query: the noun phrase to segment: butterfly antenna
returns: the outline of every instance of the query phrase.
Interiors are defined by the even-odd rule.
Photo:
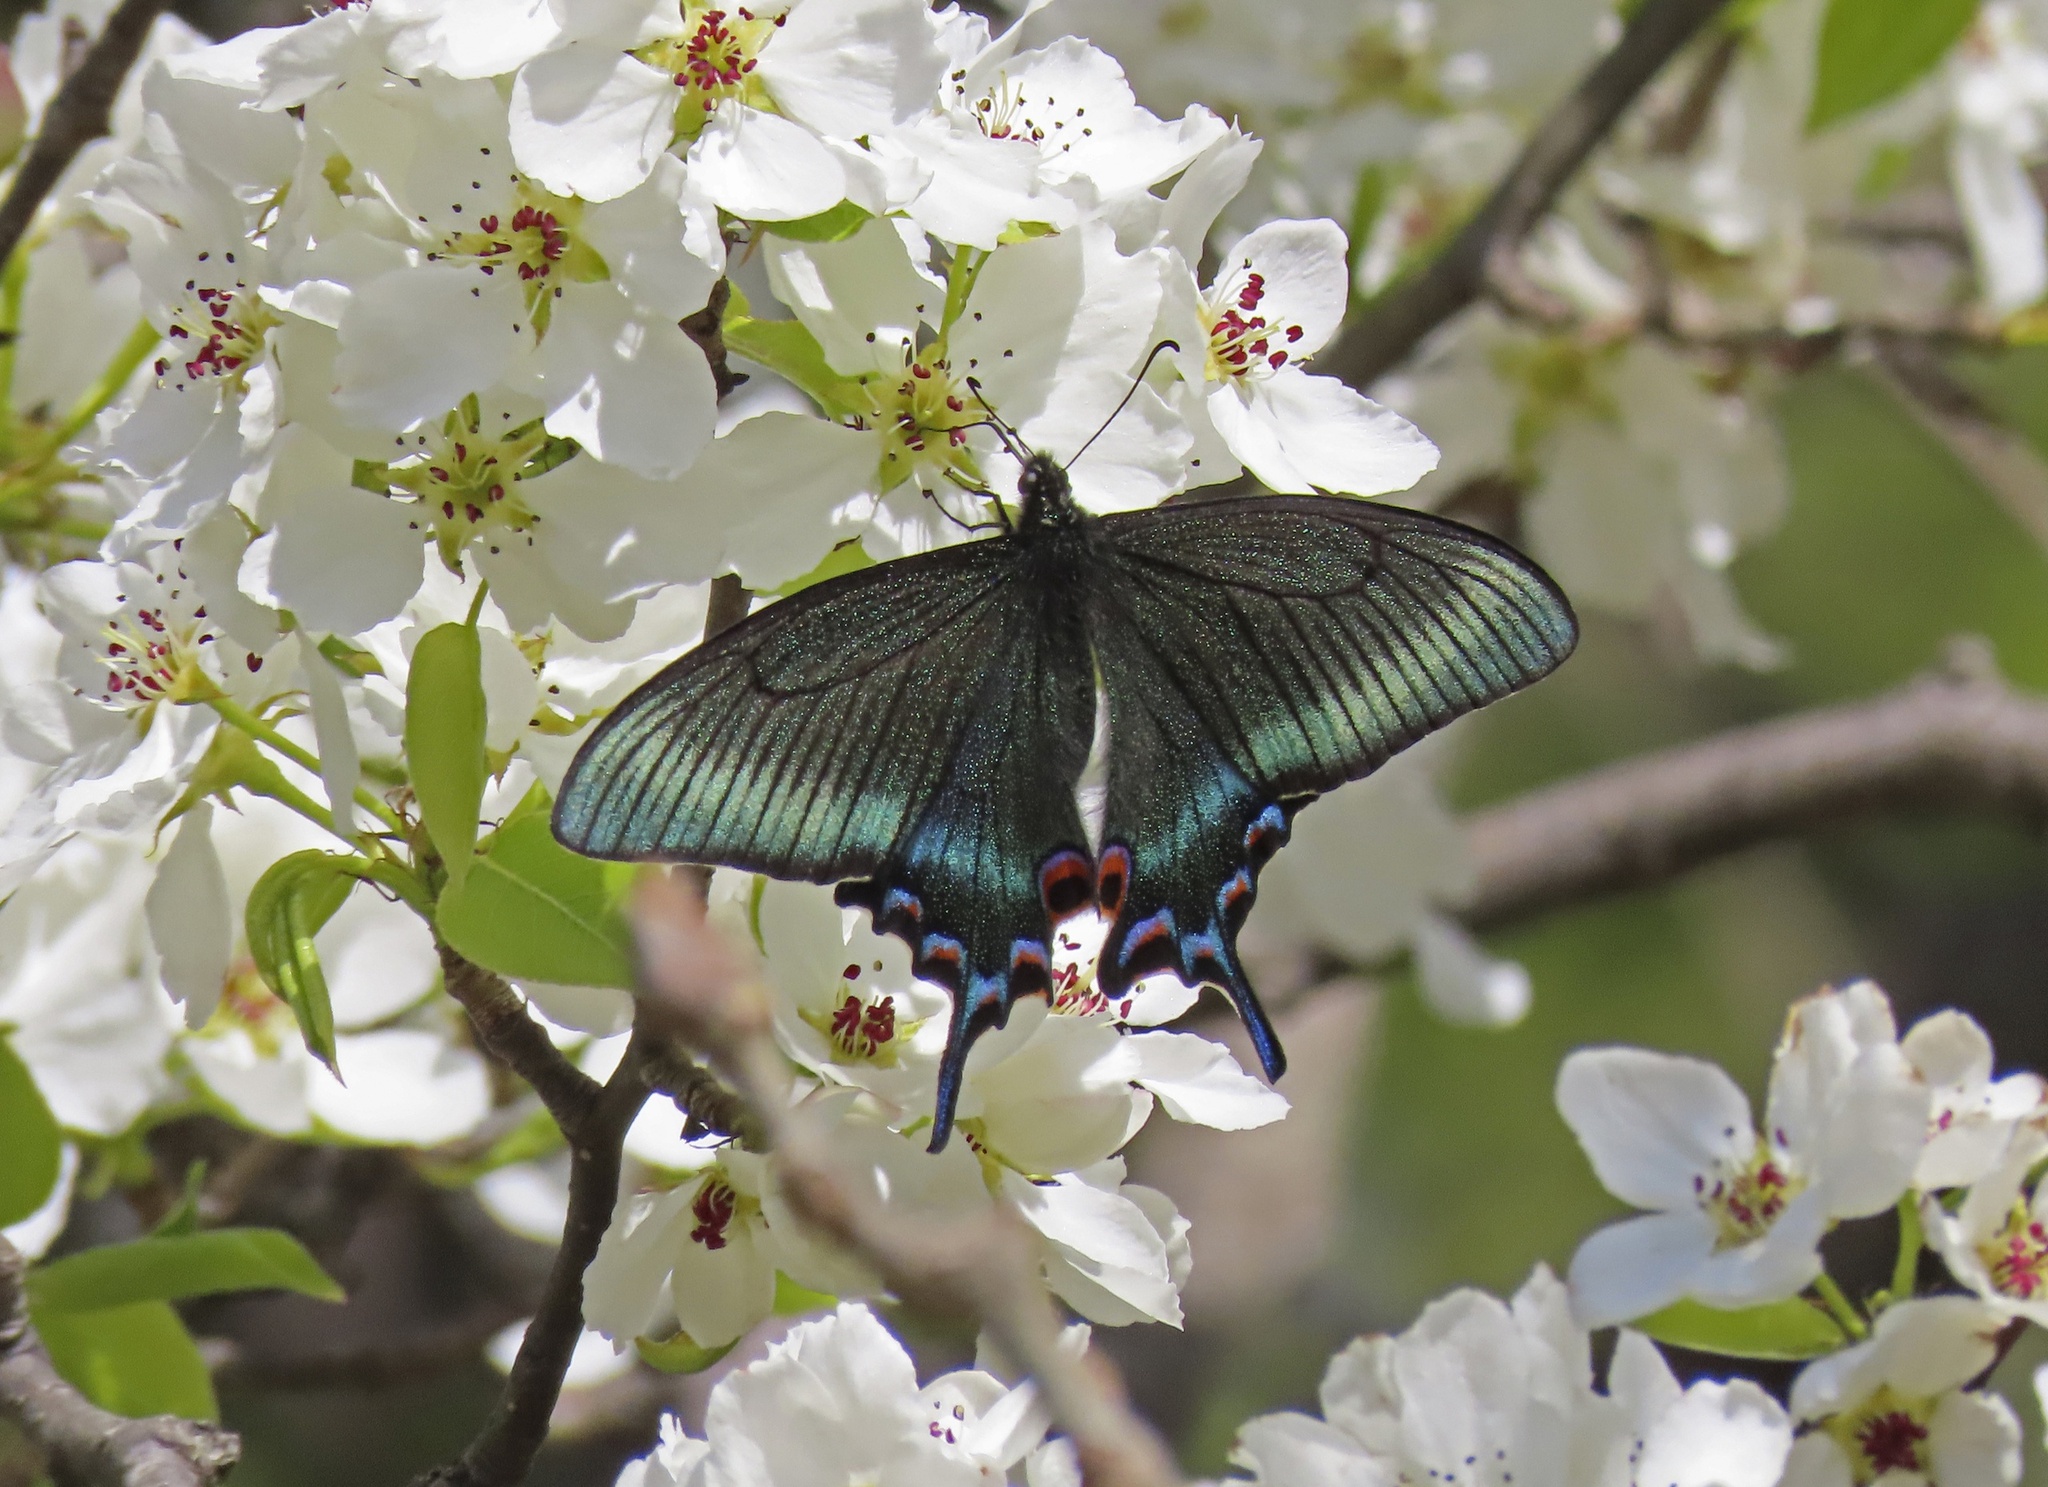
[[[957,487],[965,492],[992,501],[998,520],[994,523],[963,524],[947,510],[934,492],[926,492],[928,496],[940,510],[964,529],[972,532],[997,528],[1007,533],[1013,531],[1009,515],[1001,499],[985,486],[970,485],[952,469],[948,468],[942,473]]]
[[[970,376],[964,380],[971,393],[987,415],[986,424],[997,433],[1007,451],[1021,463],[1029,459],[1029,452],[1017,431],[1000,416],[985,398],[979,379]]]
[[[1153,364],[1161,353],[1170,350],[1177,353],[1181,349],[1177,342],[1165,338],[1152,348],[1127,392],[1106,420],[1071,458],[1064,463],[1070,466],[1077,462],[1125,409],[1143,383]]]

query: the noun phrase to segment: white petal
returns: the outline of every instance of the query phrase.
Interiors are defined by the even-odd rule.
[[[1829,1188],[1829,1210],[1834,1217],[1865,1217],[1893,1206],[1910,1183],[1927,1135],[1930,1094],[1896,1046],[1874,1047],[1860,1057],[1842,1081],[1827,1123],[1824,1139],[1814,1158],[1816,1177]]]
[[[740,574],[755,589],[772,589],[808,573],[844,537],[854,535],[832,519],[873,483],[877,453],[873,436],[820,420],[790,414],[768,413],[746,422],[711,446],[680,482],[692,495],[691,504],[705,503],[735,524],[726,532],[722,566]],[[732,509],[739,491],[748,492],[743,517]]]
[[[1789,1402],[1797,1420],[1816,1421],[1855,1405],[1884,1385],[1907,1397],[1929,1398],[1960,1386],[1988,1367],[1997,1355],[1996,1337],[2005,1320],[1983,1303],[1971,1297],[1945,1296],[1902,1301],[1879,1316],[1868,1340],[1807,1365],[1794,1380]]]
[[[728,101],[705,127],[689,150],[688,162],[696,182],[718,206],[735,215],[755,220],[794,220],[816,215],[837,204],[846,194],[846,174],[834,154],[810,132],[790,120]]]
[[[1368,1455],[1356,1440],[1324,1422],[1299,1413],[1289,1412],[1254,1417],[1241,1427],[1230,1458],[1233,1464],[1252,1472],[1254,1482],[1275,1487],[1387,1487],[1396,1480],[1387,1466]]]
[[[701,309],[725,262],[714,210],[687,185],[687,169],[680,159],[665,153],[657,157],[651,177],[642,187],[612,202],[593,206],[583,214],[582,234],[604,259],[612,279],[644,312],[673,322]]]
[[[1852,1463],[1837,1442],[1826,1434],[1814,1433],[1803,1436],[1794,1443],[1779,1487],[1855,1487]]]
[[[1418,974],[1426,1000],[1437,1014],[1455,1025],[1501,1028],[1516,1025],[1528,1012],[1532,998],[1532,984],[1527,970],[1516,961],[1491,959],[1476,939],[1445,915],[1427,912],[1416,927],[1413,943]]]
[[[346,700],[343,696],[339,674],[301,630],[299,656],[313,718],[323,782],[336,827],[346,834],[356,830],[354,792],[360,780],[359,760]]]
[[[447,411],[465,397],[513,375],[523,375],[532,342],[518,281],[510,274],[486,279],[476,267],[431,262],[390,272],[359,286],[340,317],[335,404],[352,419],[398,432]]]
[[[2006,315],[2037,302],[2048,289],[2048,215],[2022,161],[1999,139],[1987,131],[1961,127],[1950,135],[1950,170],[1983,285],[1984,298],[1993,312]]]
[[[1283,452],[1286,465],[1310,485],[1328,491],[1370,496],[1405,490],[1436,467],[1440,457],[1436,446],[1409,421],[1352,390],[1334,378],[1311,375],[1290,367],[1252,381],[1248,414],[1265,427],[1271,442]],[[1257,462],[1233,444],[1233,450],[1254,473],[1264,474]],[[1209,402],[1213,414],[1217,399],[1213,394]]]
[[[1761,1239],[1714,1254],[1702,1264],[1692,1283],[1692,1294],[1709,1305],[1734,1308],[1790,1298],[1811,1283],[1820,1272],[1819,1244],[1828,1226],[1825,1188],[1816,1185],[1796,1196]]]
[[[212,804],[203,800],[186,812],[160,865],[144,903],[151,935],[162,963],[160,973],[166,990],[183,1005],[188,1028],[203,1027],[218,1003],[233,953],[234,925],[227,884],[211,838]]]
[[[867,224],[850,238],[834,243],[801,243],[768,236],[763,255],[775,294],[819,342],[829,365],[847,375],[883,367],[901,374],[903,345],[916,346],[920,326],[938,321],[944,293],[918,272],[900,236],[886,223]]]
[[[679,1327],[702,1347],[717,1347],[733,1341],[766,1317],[773,1308],[774,1266],[762,1252],[757,1224],[737,1218],[725,1228],[723,1248],[713,1250],[683,1234],[674,1256],[670,1293]]]
[[[1226,1046],[1194,1033],[1149,1032],[1125,1037],[1121,1046],[1131,1054],[1131,1080],[1152,1092],[1172,1118],[1226,1131],[1262,1127],[1284,1117],[1290,1107],[1284,1096],[1246,1073]]]
[[[395,616],[419,589],[424,565],[422,534],[411,529],[406,505],[347,485],[294,490],[265,506],[275,524],[271,533],[251,545],[242,570],[242,589],[259,600],[291,609],[305,627],[351,636]]]
[[[658,1326],[658,1318],[669,1309],[667,1285],[676,1250],[693,1224],[689,1208],[697,1185],[690,1184],[653,1195],[621,1193],[598,1250],[584,1277],[584,1314],[589,1324],[622,1342]]]
[[[1697,1211],[1643,1215],[1602,1228],[1582,1242],[1572,1261],[1569,1275],[1574,1317],[1587,1329],[1627,1322],[1659,1310],[1686,1295],[1693,1280],[1714,1249],[1715,1231],[1711,1221]]]
[[[672,477],[690,466],[712,436],[716,412],[716,390],[702,349],[674,323],[642,314],[625,295],[592,286],[575,286],[557,305],[557,313],[540,348],[541,382],[549,433],[577,440],[593,457],[653,479]]]
[[[1210,231],[1221,212],[1243,188],[1263,147],[1263,141],[1244,134],[1234,126],[1205,150],[1175,182],[1161,214],[1160,227],[1167,241],[1189,265],[1199,264]]]
[[[70,1141],[62,1146],[59,1172],[50,1194],[34,1212],[0,1230],[0,1238],[5,1238],[25,1260],[32,1262],[41,1258],[60,1236],[68,1222],[76,1178],[80,1165],[78,1147]],[[1080,1487],[1077,1477],[1075,1487]]]
[[[1917,1021],[1900,1040],[1901,1050],[1922,1078],[1931,1086],[1971,1087],[1988,1083],[1994,1067],[1994,1051],[1988,1035],[1978,1023],[1968,1015],[1951,1009],[1938,1012]]]
[[[485,78],[512,71],[556,42],[562,30],[556,7],[545,0],[379,0],[377,18],[394,26],[386,44],[399,72],[414,77],[431,68],[465,79]]]
[[[1928,1424],[1928,1447],[1931,1480],[1941,1484],[1997,1484],[2008,1487],[2020,1481],[2022,1457],[2020,1424],[2004,1398],[1988,1392],[1953,1392],[1942,1398]]]
[[[1635,1480],[1664,1487],[1776,1487],[1792,1444],[1791,1422],[1776,1401],[1747,1379],[1727,1383],[1699,1382],[1687,1389],[1678,1404],[1658,1418],[1645,1437],[1635,1467]]]
[[[790,9],[788,22],[761,54],[758,71],[781,110],[821,133],[849,140],[916,117],[932,106],[945,64],[929,7],[921,0],[808,0]]]
[[[314,1074],[309,1099],[314,1117],[336,1130],[365,1141],[428,1147],[470,1133],[490,1111],[489,1077],[480,1057],[470,1049],[457,1047],[433,1032],[399,1028],[336,1037],[337,1061],[348,1083],[345,1087],[323,1069]]]
[[[598,43],[582,43],[539,56],[522,68],[513,82],[509,123],[512,150],[519,167],[557,193],[600,203],[624,195],[645,180],[674,135],[677,91],[669,78],[623,50]]]
[[[1231,269],[1217,275],[1217,288],[1227,285],[1233,297],[1243,286],[1245,274],[1256,273],[1263,279],[1263,293],[1256,310],[1272,325],[1299,325],[1305,334],[1289,348],[1292,358],[1307,358],[1323,347],[1342,324],[1350,283],[1345,234],[1335,223],[1324,219],[1309,221],[1281,220],[1267,222],[1237,242],[1227,257]]]
[[[1723,1161],[1746,1162],[1756,1147],[1746,1097],[1724,1071],[1705,1061],[1628,1048],[1600,1048],[1571,1053],[1561,1067],[1556,1086],[1557,1107],[1588,1154],[1597,1175],[1610,1192],[1641,1208],[1691,1209],[1699,1199],[1694,1178],[1712,1171]]]

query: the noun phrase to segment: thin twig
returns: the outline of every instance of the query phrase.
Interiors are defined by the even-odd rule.
[[[705,1053],[748,1103],[776,1152],[776,1174],[796,1214],[869,1264],[894,1293],[916,1306],[977,1319],[1006,1358],[1035,1377],[1054,1418],[1074,1442],[1088,1487],[1170,1487],[1180,1479],[1157,1433],[1130,1410],[1114,1367],[1096,1354],[1076,1356],[1062,1347],[1060,1321],[1040,1278],[1029,1236],[1018,1218],[1000,1206],[971,1221],[921,1225],[881,1209],[842,1182],[815,1127],[791,1116],[785,1066],[772,1038],[768,992],[741,972],[687,887],[671,878],[644,883],[635,916],[644,982],[642,1005],[652,1023]]]
[[[525,1080],[536,1092],[562,1131],[572,1139],[599,1102],[602,1086],[575,1067],[528,1012],[525,1003],[503,978],[469,961],[444,943],[438,946],[446,989],[465,1009],[480,1044],[489,1055]]]
[[[524,1480],[546,1436],[564,1378],[583,1329],[584,1276],[608,1227],[618,1197],[624,1136],[650,1092],[644,1070],[646,1037],[637,1026],[623,1058],[579,1121],[565,1128],[571,1156],[568,1205],[563,1235],[534,1316],[527,1329],[496,1408],[458,1461],[423,1476],[418,1487],[514,1487]]]
[[[1484,292],[1489,276],[1518,248],[1580,166],[1663,66],[1728,0],[1646,0],[1617,43],[1539,125],[1504,178],[1443,251],[1413,278],[1381,297],[1316,364],[1317,369],[1364,388],[1405,359],[1427,335]]]
[[[58,1374],[29,1320],[24,1282],[26,1263],[14,1246],[0,1235],[0,1416],[14,1421],[46,1458],[49,1476],[60,1487],[209,1487],[222,1479],[240,1458],[238,1436],[213,1424],[166,1415],[131,1420],[98,1407]]]
[[[112,107],[125,78],[141,52],[155,19],[166,7],[167,0],[122,0],[80,63],[63,84],[45,112],[37,137],[25,156],[0,207],[0,262],[5,262],[25,234],[37,210],[85,144],[109,133]]]
[[[1868,701],[1809,711],[1598,769],[1475,815],[1466,825],[1479,883],[1462,914],[1475,927],[1492,927],[1605,894],[1660,884],[1723,854],[1871,812],[1910,809],[1982,809],[2006,812],[2029,822],[2048,820],[2048,700],[2017,693],[1996,677],[1985,658],[1958,646],[1949,669]]]

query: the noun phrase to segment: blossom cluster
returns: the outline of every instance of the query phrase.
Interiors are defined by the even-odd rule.
[[[1941,1011],[1898,1035],[1885,994],[1867,982],[1805,998],[1791,1009],[1773,1069],[1762,1134],[1739,1088],[1713,1064],[1632,1048],[1588,1049],[1569,1055],[1558,1076],[1558,1104],[1605,1186],[1652,1212],[1591,1235],[1562,1281],[1541,1264],[1510,1300],[1463,1288],[1431,1303],[1402,1333],[1358,1338],[1329,1361],[1316,1415],[1291,1411],[1252,1418],[1238,1432],[1231,1483],[1319,1487],[1386,1482],[1469,1484],[1656,1484],[1660,1487],[2013,1487],[2020,1479],[2020,1425],[2010,1405],[1984,1382],[2026,1323],[2043,1321],[2048,1171],[2048,1083],[2030,1072],[1994,1078],[1990,1041],[1968,1016]],[[998,1431],[1029,1407],[988,1383],[955,1430],[918,1438],[916,1406],[966,1375],[946,1375],[919,1395],[907,1361],[861,1308],[843,1307],[836,1316],[799,1325],[761,1361],[727,1375],[713,1391],[701,1441],[668,1423],[660,1450],[626,1469],[621,1485],[751,1480],[736,1463],[749,1451],[806,1451],[830,1461],[817,1479],[855,1478],[870,1461],[896,1460],[892,1482],[952,1482],[969,1460],[989,1478],[1020,1468],[1033,1487],[1076,1481],[1071,1456],[1035,1417],[1027,1431]],[[1901,1221],[1894,1287],[1855,1304],[1824,1272],[1817,1246],[1830,1226],[1896,1208]],[[1678,1382],[1658,1342],[1730,1358],[1807,1359],[1782,1400],[1746,1377]],[[888,1446],[837,1424],[851,1408],[846,1380],[870,1350],[889,1357]],[[1953,1284],[1918,1295],[1922,1245],[1937,1252]],[[1594,1332],[1619,1325],[1618,1337],[1596,1371]],[[817,1386],[775,1396],[799,1365]]]

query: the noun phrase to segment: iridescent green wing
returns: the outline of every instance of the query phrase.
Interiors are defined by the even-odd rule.
[[[945,1140],[969,1044],[986,1026],[999,1025],[1018,996],[1050,988],[1049,914],[1085,903],[1093,882],[1073,789],[1084,764],[1094,716],[1092,673],[1080,622],[1019,565],[1015,543],[1001,537],[893,562],[820,584],[759,612],[679,659],[619,706],[578,753],[555,804],[555,833],[569,848],[599,857],[716,863],[816,883],[841,881],[840,902],[870,908],[878,928],[910,943],[915,972],[952,990],[955,1016],[939,1086],[934,1148]]]
[[[1269,1076],[1280,1072],[1282,1054],[1236,960],[1235,938],[1254,897],[1258,868],[1286,839],[1294,812],[1318,794],[1365,775],[1426,734],[1549,673],[1572,651],[1578,631],[1568,602],[1544,573],[1504,543],[1459,524],[1396,508],[1343,498],[1252,496],[1106,518],[1107,569],[1091,595],[1090,632],[1110,705],[1109,784],[1099,867],[1099,898],[1113,921],[1098,975],[1112,995],[1146,972],[1163,969],[1226,989],[1250,1028]]]

